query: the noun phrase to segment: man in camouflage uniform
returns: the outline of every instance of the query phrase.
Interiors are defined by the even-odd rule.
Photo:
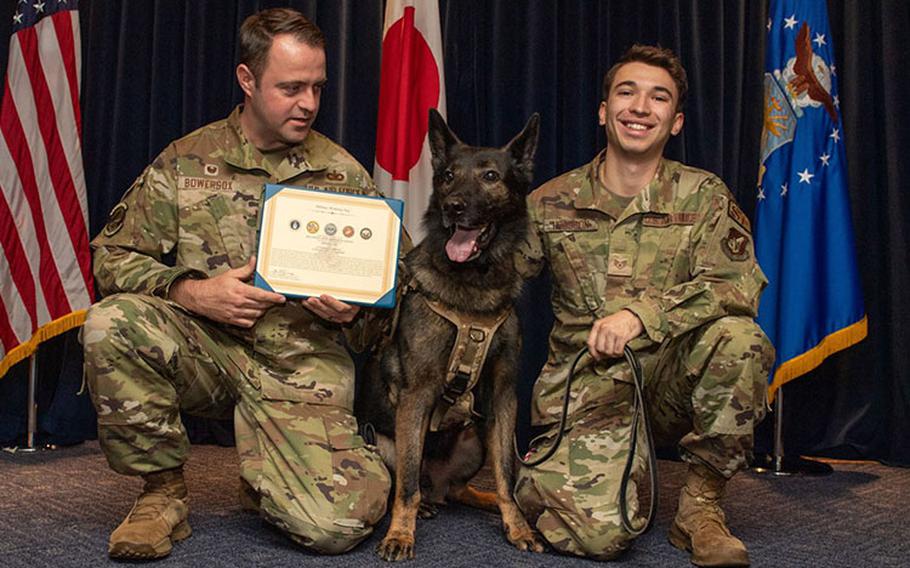
[[[225,418],[233,410],[245,503],[304,546],[323,553],[343,553],[368,536],[385,511],[390,478],[377,453],[363,444],[352,413],[354,365],[342,344],[343,330],[354,340],[366,325],[364,311],[325,295],[297,302],[252,286],[259,205],[264,183],[308,185],[328,191],[372,195],[377,193],[368,173],[345,150],[311,128],[326,79],[324,39],[320,30],[297,11],[274,8],[249,17],[240,30],[241,51],[237,77],[246,99],[228,118],[206,126],[169,145],[141,175],[113,211],[103,232],[93,241],[95,275],[105,298],[90,309],[83,331],[87,380],[98,415],[100,443],[113,470],[145,478],[144,490],[126,519],[110,536],[109,556],[130,559],[157,558],[169,554],[173,542],[188,537],[187,494],[182,472],[189,445],[179,412]]]
[[[636,45],[605,75],[599,118],[606,130],[608,145],[592,162],[545,183],[528,198],[533,228],[526,252],[517,259],[527,274],[538,272],[545,261],[552,271],[554,326],[550,336],[548,360],[534,387],[533,422],[551,429],[532,445],[531,458],[544,451],[555,437],[569,367],[577,351],[586,347],[592,357],[577,370],[572,387],[566,434],[553,458],[534,468],[522,467],[515,489],[519,505],[553,547],[562,552],[602,559],[616,558],[634,538],[621,525],[619,493],[631,435],[633,391],[630,367],[620,358],[627,343],[637,352],[645,372],[647,407],[658,445],[677,445],[689,468],[670,535],[671,544],[691,551],[693,563],[704,566],[749,565],[745,545],[730,534],[718,502],[727,480],[746,466],[753,446],[753,427],[765,414],[766,379],[773,361],[773,348],[753,320],[766,279],[754,259],[749,222],[717,176],[661,157],[667,141],[681,130],[687,83],[684,69],[672,51]],[[634,482],[630,484],[628,505],[634,520],[638,508]],[[644,459],[635,461],[633,480],[642,476]]]

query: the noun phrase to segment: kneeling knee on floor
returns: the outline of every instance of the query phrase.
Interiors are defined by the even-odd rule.
[[[319,526],[299,521],[294,527],[284,527],[292,539],[307,548],[322,554],[339,554],[349,551],[372,533],[372,527],[366,525],[359,521],[352,519],[338,519],[329,526]],[[345,528],[345,524],[352,525]]]
[[[631,545],[632,537],[622,527],[611,523],[605,523],[590,519],[585,519],[583,523],[551,509],[542,514],[538,520],[537,525],[539,530],[554,548],[562,552],[599,560],[611,560],[617,558]]]

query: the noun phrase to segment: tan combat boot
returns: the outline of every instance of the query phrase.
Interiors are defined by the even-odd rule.
[[[191,529],[188,523],[187,490],[183,478],[182,467],[144,475],[145,485],[142,492],[127,517],[111,534],[109,544],[109,557],[119,559],[144,560],[160,558],[168,555],[172,549],[172,543],[188,538],[191,534]]]
[[[715,567],[722,566],[749,566],[750,562],[744,543],[731,534],[725,523],[725,516],[719,505],[719,501],[723,494],[726,481],[724,477],[704,466],[693,464],[689,466],[685,484],[680,493],[677,513],[669,532],[669,541],[674,547],[691,552],[691,561],[694,565]]]

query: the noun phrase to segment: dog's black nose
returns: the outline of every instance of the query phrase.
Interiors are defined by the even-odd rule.
[[[459,217],[464,213],[466,206],[463,200],[457,199],[450,199],[445,202],[444,207],[444,211],[446,215],[453,219],[457,219]]]

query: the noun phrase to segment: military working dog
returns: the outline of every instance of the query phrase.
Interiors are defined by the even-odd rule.
[[[435,506],[449,498],[499,508],[508,540],[521,550],[544,550],[512,498],[513,460],[512,444],[517,408],[515,386],[521,342],[518,318],[513,307],[523,284],[513,261],[516,248],[526,239],[527,217],[525,198],[532,179],[533,157],[537,147],[539,116],[534,114],[520,134],[502,148],[472,147],[461,142],[434,108],[430,110],[429,137],[434,174],[433,191],[424,219],[425,238],[403,261],[404,284],[395,332],[365,380],[358,390],[356,412],[361,422],[373,425],[382,456],[395,474],[396,484],[390,528],[376,550],[383,559],[391,561],[413,558],[416,518],[435,515]],[[496,486],[495,502],[475,492],[466,484],[484,463],[485,450],[489,452]]]

